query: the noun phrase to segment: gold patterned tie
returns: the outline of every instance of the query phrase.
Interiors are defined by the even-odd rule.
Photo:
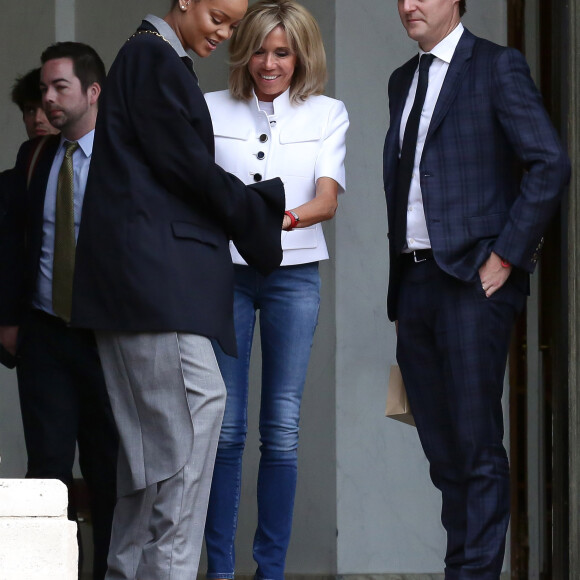
[[[77,142],[65,142],[66,152],[58,176],[55,218],[55,229],[52,288],[52,300],[54,313],[68,323],[70,320],[72,297],[72,287],[75,257],[74,200],[74,180],[72,155],[79,146]]]

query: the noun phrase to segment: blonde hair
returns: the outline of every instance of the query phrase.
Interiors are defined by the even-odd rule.
[[[229,86],[232,96],[240,100],[247,100],[251,98],[254,84],[247,65],[254,53],[260,49],[267,35],[279,26],[285,30],[290,47],[297,57],[295,69],[290,87],[290,98],[292,102],[300,102],[312,95],[322,94],[327,80],[326,57],[319,26],[313,16],[301,5],[291,0],[260,0],[249,8],[243,20],[233,34],[229,44],[230,64]]]

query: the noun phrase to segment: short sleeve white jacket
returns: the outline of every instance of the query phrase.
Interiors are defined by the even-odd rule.
[[[279,176],[284,184],[286,195],[286,209],[292,209],[314,199],[316,180],[321,177],[330,177],[339,184],[339,192],[345,192],[345,175],[344,162],[346,150],[345,137],[349,122],[346,108],[342,102],[325,96],[313,96],[298,104],[291,103],[288,90],[273,101],[274,114],[270,116],[259,108],[255,95],[248,101],[235,100],[227,90],[205,94],[206,100],[211,114],[215,138],[215,157],[218,164],[247,184]],[[328,259],[328,252],[321,224],[281,233],[283,253],[282,266],[299,264]],[[230,244],[233,262],[239,264],[246,264],[234,245]]]

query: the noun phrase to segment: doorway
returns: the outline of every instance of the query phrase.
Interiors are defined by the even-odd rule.
[[[565,579],[569,577],[568,528],[568,472],[567,279],[567,244],[566,209],[564,206],[546,233],[541,262],[531,281],[531,294],[525,311],[517,323],[510,355],[510,458],[512,466],[511,575],[515,580]],[[525,54],[533,76],[542,93],[547,110],[565,141],[566,101],[567,29],[565,4],[556,0],[508,0],[508,43]]]

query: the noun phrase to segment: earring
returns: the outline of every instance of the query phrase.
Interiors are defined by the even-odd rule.
[[[189,5],[191,1],[192,0],[188,0],[185,4],[180,4],[180,7],[182,11],[185,11]]]

